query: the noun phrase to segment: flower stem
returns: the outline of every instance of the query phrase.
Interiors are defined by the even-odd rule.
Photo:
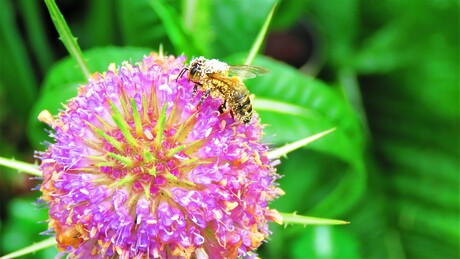
[[[269,25],[274,13],[275,9],[277,5],[278,1],[275,1],[275,2],[264,23],[258,35],[251,48],[247,58],[246,57],[245,65],[248,65],[252,63],[256,55],[259,51],[265,37],[268,30]]]
[[[0,158],[0,165],[19,170],[19,171],[27,173],[32,175],[41,177],[42,176],[40,171],[39,171],[37,166],[29,163],[13,160],[15,159],[9,159],[1,157]]]
[[[90,78],[90,72],[76,39],[72,34],[62,14],[58,8],[54,0],[45,0],[45,4],[46,4],[52,20],[60,36],[60,38],[70,55],[74,58],[81,70],[85,77],[88,79]]]
[[[7,259],[19,257],[28,254],[56,245],[56,241],[54,237],[53,237],[31,245],[22,249],[16,251],[12,253],[0,257],[0,259]]]

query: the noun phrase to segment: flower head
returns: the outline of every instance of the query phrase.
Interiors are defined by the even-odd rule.
[[[197,108],[200,96],[192,96],[193,83],[177,76],[184,65],[185,57],[167,57],[153,53],[134,66],[126,62],[119,68],[111,66],[107,72],[94,74],[87,84],[79,88],[78,96],[70,100],[55,119],[42,113],[41,119],[52,126],[55,142],[40,154],[42,161],[40,169],[43,174],[42,199],[49,204],[49,229],[55,233],[59,250],[75,258],[119,257],[124,258],[172,258],[176,257],[217,258],[230,258],[246,255],[258,247],[269,234],[268,221],[280,222],[278,212],[268,208],[268,203],[283,192],[273,183],[278,177],[273,167],[274,163],[267,158],[267,146],[260,143],[262,128],[256,114],[248,125],[236,122],[228,112],[219,115],[218,109],[222,100],[209,97]]]

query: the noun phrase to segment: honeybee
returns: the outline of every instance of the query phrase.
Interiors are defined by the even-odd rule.
[[[251,100],[247,89],[242,80],[256,77],[256,76],[268,73],[268,69],[259,66],[243,65],[239,65],[231,66],[216,59],[207,59],[203,57],[198,57],[190,61],[189,67],[183,68],[179,74],[178,78],[182,77],[187,70],[188,72],[187,77],[189,81],[194,82],[193,95],[195,95],[199,86],[204,92],[198,104],[198,107],[210,94],[213,98],[218,97],[224,99],[219,108],[219,112],[222,113],[230,107],[230,112],[233,118],[236,118],[240,123],[248,124],[251,120],[253,114]]]

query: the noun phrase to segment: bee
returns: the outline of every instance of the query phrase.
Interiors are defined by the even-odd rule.
[[[222,103],[219,108],[219,112],[223,114],[230,106],[230,112],[233,118],[235,118],[240,122],[246,124],[250,122],[253,114],[251,100],[249,92],[244,84],[242,80],[256,77],[256,76],[268,73],[268,69],[259,66],[243,65],[239,65],[231,66],[216,59],[207,59],[203,57],[199,57],[194,59],[190,62],[189,66],[181,70],[178,77],[182,77],[188,70],[187,78],[194,83],[193,94],[195,96],[199,86],[204,92],[198,104],[198,107],[210,94],[213,98],[218,97],[223,99]]]

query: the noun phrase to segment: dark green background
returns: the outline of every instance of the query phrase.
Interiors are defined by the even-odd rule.
[[[367,1],[349,0],[332,1],[310,0],[287,0],[281,2],[274,15],[264,53],[284,60],[300,68],[263,56],[257,57],[254,63],[270,68],[271,74],[247,82],[248,87],[256,96],[256,108],[266,126],[266,140],[276,147],[334,127],[336,131],[316,142],[283,158],[278,170],[284,177],[279,181],[286,194],[272,205],[280,211],[312,216],[337,218],[351,221],[350,225],[329,227],[293,226],[271,226],[274,233],[258,252],[264,258],[459,258],[459,2],[446,0]],[[242,63],[273,4],[273,0],[197,0],[195,9],[187,5],[190,1],[139,1],[117,0],[86,1],[68,0],[57,3],[82,49],[92,72],[104,71],[111,62],[119,64],[124,60],[136,61],[162,44],[166,53],[219,58],[230,63]],[[84,82],[84,77],[59,40],[44,3],[33,0],[0,0],[0,156],[34,163],[33,151],[45,149],[41,143],[48,138],[43,125],[36,120],[37,113],[45,108],[55,113],[62,107],[60,103],[76,94],[76,87]],[[8,253],[45,238],[38,233],[46,230],[46,211],[32,204],[40,193],[30,190],[40,182],[25,175],[0,167],[1,220],[0,254]],[[301,112],[297,114],[285,114],[257,108],[257,98],[268,99],[293,105]],[[53,248],[29,256],[33,258],[52,258],[56,252]]]

